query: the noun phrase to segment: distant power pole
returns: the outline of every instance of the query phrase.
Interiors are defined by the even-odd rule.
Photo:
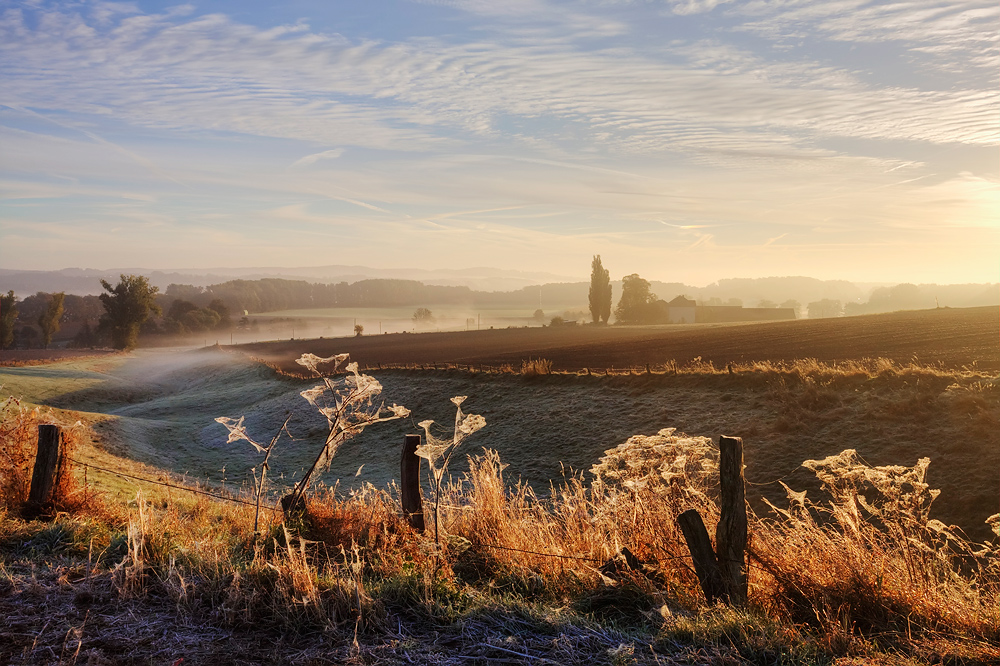
[[[481,325],[480,327],[481,321],[481,313],[479,314],[477,314],[477,330],[481,330]]]

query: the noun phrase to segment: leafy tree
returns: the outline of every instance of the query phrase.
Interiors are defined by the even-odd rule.
[[[764,299],[759,301],[756,307],[759,308],[776,308],[779,306],[775,302],[768,299]]]
[[[101,326],[110,332],[113,348],[126,350],[137,347],[140,326],[153,314],[159,315],[162,311],[155,301],[155,296],[158,291],[158,287],[150,286],[146,277],[121,274],[119,283],[114,287],[105,280],[101,280],[102,287],[109,293],[100,294],[100,298],[106,312],[101,319]]]
[[[413,321],[417,324],[425,324],[429,325],[435,323],[435,318],[430,310],[424,307],[420,307],[415,310],[413,316]]]
[[[843,308],[840,300],[830,299],[824,299],[814,302],[810,302],[807,306],[808,316],[810,319],[819,318],[827,318],[838,317],[843,314]]]
[[[39,336],[38,331],[29,325],[25,325],[16,331],[15,347],[22,345],[26,349],[31,349]]]
[[[622,296],[615,310],[617,323],[628,324],[642,323],[648,319],[650,307],[658,298],[651,291],[651,284],[637,274],[631,274],[623,278]]]
[[[354,332],[356,337],[360,337],[363,335],[364,327],[363,325],[359,324],[355,324],[354,327]]]
[[[197,305],[192,302],[178,298],[172,302],[166,314],[166,318],[180,322],[186,314],[199,309]]]
[[[219,328],[219,324],[221,320],[217,312],[211,309],[205,308],[198,308],[184,314],[180,320],[186,330],[193,332],[203,332]]]
[[[14,324],[18,315],[17,300],[12,289],[5,295],[0,295],[0,349],[5,349],[10,347],[14,340]]]
[[[545,318],[545,315],[543,310],[539,308],[534,311],[532,318],[536,321],[543,322]]]
[[[164,330],[169,333],[182,335],[194,332],[203,332],[218,329],[227,329],[233,327],[229,309],[221,299],[215,299],[210,302],[208,307],[200,308],[193,302],[177,298],[173,301],[164,320]]]
[[[62,323],[70,323],[81,324],[98,320],[103,311],[99,298],[95,295],[80,296],[72,294],[66,294],[64,301],[64,314],[62,318]]]
[[[91,328],[89,322],[85,322],[76,335],[71,343],[71,346],[77,348],[92,348],[96,346],[98,342],[97,335]]]
[[[213,299],[208,305],[207,309],[215,312],[219,316],[219,320],[215,327],[218,329],[223,329],[227,330],[232,328],[232,322],[230,309],[226,305],[221,299]]]
[[[606,325],[610,317],[612,296],[609,271],[602,266],[600,255],[594,255],[592,262],[591,283],[589,293],[589,309],[594,323],[602,322]]]
[[[60,320],[63,314],[64,306],[65,293],[61,292],[52,294],[49,298],[48,304],[45,310],[38,318],[38,323],[41,329],[42,343],[44,348],[48,347],[52,340],[53,335],[60,329]]]

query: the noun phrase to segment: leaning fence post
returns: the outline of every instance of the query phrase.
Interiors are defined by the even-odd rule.
[[[696,509],[689,509],[678,516],[677,521],[681,529],[693,560],[696,575],[707,600],[710,604],[725,597],[725,587],[717,559],[703,521]]]
[[[745,480],[743,470],[743,444],[741,438],[720,436],[719,442],[720,454],[720,502],[721,516],[716,531],[716,544],[718,561],[731,602],[735,605],[744,605],[747,599],[748,590],[745,554],[748,536],[747,517],[745,498]]]
[[[60,472],[60,452],[62,440],[62,432],[59,426],[48,424],[38,425],[38,444],[29,493],[28,503],[38,508],[50,501]]]
[[[419,532],[423,532],[425,527],[420,490],[420,459],[416,454],[416,449],[420,444],[420,435],[405,435],[401,459],[401,501],[404,517],[412,528]]]

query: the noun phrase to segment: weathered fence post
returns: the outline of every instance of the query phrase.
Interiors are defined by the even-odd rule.
[[[38,444],[29,493],[29,504],[35,507],[40,507],[50,501],[60,473],[60,457],[62,438],[61,428],[55,425],[45,424],[38,426]]]
[[[710,604],[725,598],[726,591],[719,565],[706,528],[700,514],[694,509],[689,509],[679,515],[677,519],[692,557],[696,575],[707,600]]]
[[[746,603],[748,590],[745,554],[748,536],[747,517],[745,498],[745,480],[743,470],[743,444],[741,438],[720,436],[719,442],[720,454],[720,503],[721,515],[716,532],[717,559],[720,566],[731,603],[735,605],[742,605]]]
[[[404,517],[412,528],[419,532],[424,532],[425,526],[420,489],[420,459],[416,454],[416,449],[420,444],[420,435],[405,435],[401,459],[401,501]]]

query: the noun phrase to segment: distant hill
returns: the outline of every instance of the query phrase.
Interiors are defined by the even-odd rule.
[[[376,269],[360,266],[333,265],[301,268],[229,268],[159,271],[136,268],[120,268],[103,270],[71,268],[54,271],[23,271],[0,269],[0,292],[14,291],[19,300],[38,292],[61,292],[81,296],[101,293],[100,279],[116,284],[121,273],[146,275],[163,295],[190,300],[203,305],[213,298],[221,298],[237,310],[258,312],[294,307],[366,306],[457,303],[529,309],[571,306],[586,311],[588,302],[589,282],[543,272],[508,271],[494,268],[476,268],[456,270]],[[796,276],[722,279],[703,287],[655,281],[651,282],[652,293],[668,302],[680,294],[707,305],[775,306],[796,301],[803,317],[809,304],[820,300],[838,304],[833,311],[849,315],[942,307],[970,307],[1000,304],[1000,284],[920,284],[874,285]],[[616,304],[621,295],[621,281],[612,281],[612,299]],[[261,297],[265,291],[274,297]]]
[[[115,283],[121,274],[140,274],[148,277],[151,284],[163,291],[171,284],[182,284],[204,287],[236,279],[255,280],[266,278],[279,278],[324,283],[356,282],[368,279],[393,279],[416,280],[428,285],[447,286],[462,286],[479,291],[514,291],[530,285],[578,281],[579,276],[566,276],[545,272],[532,272],[508,270],[487,267],[463,269],[380,269],[361,266],[332,265],[326,266],[297,268],[273,267],[186,269],[153,270],[133,267],[102,269],[69,268],[55,271],[33,271],[0,269],[0,285],[5,292],[12,289],[20,299],[37,292],[63,292],[82,296],[101,293],[100,279]]]

